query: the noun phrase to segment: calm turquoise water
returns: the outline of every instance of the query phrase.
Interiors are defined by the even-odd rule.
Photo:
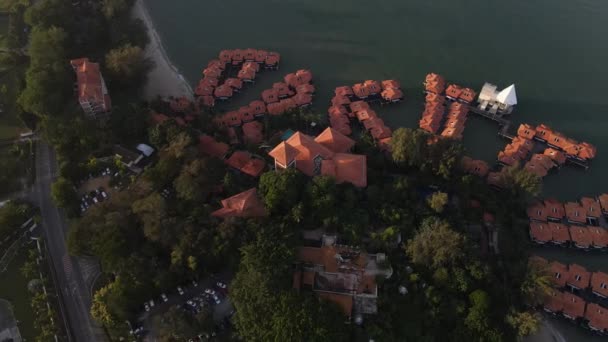
[[[605,38],[608,34],[608,0],[521,0],[499,1],[475,0],[376,1],[348,0],[266,0],[250,1],[228,0],[145,0],[170,57],[190,82],[194,85],[207,61],[224,48],[264,48],[281,52],[283,60],[280,71],[264,75],[258,83],[234,102],[235,107],[252,99],[264,89],[287,73],[300,68],[313,70],[318,91],[315,108],[324,112],[335,87],[368,79],[394,78],[400,81],[407,95],[406,103],[377,111],[391,127],[415,127],[422,111],[421,83],[428,72],[440,72],[450,81],[479,89],[486,80],[504,87],[515,82],[520,103],[512,116],[514,123],[545,123],[573,138],[590,142],[598,146],[598,155],[588,172],[569,166],[545,179],[544,194],[567,200],[608,191],[608,135],[608,98],[606,94],[608,50]],[[471,156],[493,162],[506,143],[496,136],[497,128],[493,123],[472,117],[467,124],[464,142]],[[574,255],[547,251],[568,260],[572,257],[592,269],[608,269],[608,257]],[[576,337],[577,329],[565,329],[572,340],[590,340],[587,335]]]

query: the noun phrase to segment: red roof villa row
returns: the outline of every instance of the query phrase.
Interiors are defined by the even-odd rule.
[[[546,143],[550,147],[563,152],[570,158],[573,158],[585,162],[591,159],[595,158],[597,152],[596,147],[586,142],[581,143],[569,138],[545,125],[541,124],[536,127],[534,131],[534,139]]]
[[[604,214],[605,210],[602,206],[601,200],[590,197],[582,197],[579,202],[568,202],[564,204],[554,199],[547,199],[542,202],[537,202],[529,206],[528,211],[528,217],[532,220],[541,221],[545,221],[549,220],[558,222],[566,219],[568,223],[575,224],[584,225],[588,223],[594,225],[598,223],[600,217]],[[606,199],[608,197],[603,194],[600,198]]]

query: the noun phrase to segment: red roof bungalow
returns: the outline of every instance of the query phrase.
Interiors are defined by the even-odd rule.
[[[335,89],[335,95],[342,96],[353,97],[354,95],[354,93],[352,87],[348,86],[341,86],[336,88]]]
[[[381,82],[381,86],[383,90],[385,90],[391,88],[396,89],[400,89],[401,87],[398,81],[394,80],[384,80]]]
[[[562,292],[558,291],[554,289],[550,289],[547,297],[544,303],[544,310],[550,313],[558,313],[563,311],[564,307],[563,297]]]
[[[217,78],[209,77],[203,77],[199,82],[199,84],[206,85],[212,87],[216,87],[219,85],[219,81]]]
[[[244,60],[247,61],[255,61],[256,59],[257,51],[256,49],[248,48],[244,50]]]
[[[256,75],[256,71],[250,68],[242,69],[238,72],[237,77],[244,82],[246,82],[250,83],[254,82]]]
[[[279,115],[283,114],[286,110],[285,111],[284,103],[278,102],[273,102],[275,103],[271,103],[267,104],[267,112],[271,115]]]
[[[199,138],[199,151],[203,154],[223,159],[229,151],[229,147],[226,143],[218,142],[212,137],[207,135],[201,135]]]
[[[215,98],[221,100],[227,100],[233,96],[233,90],[230,86],[226,85],[220,85],[215,89],[214,94]]]
[[[213,67],[208,67],[203,70],[203,74],[205,78],[218,78],[221,76],[222,72],[222,70],[216,66],[211,66]]]
[[[239,115],[243,123],[252,121],[253,119],[254,121],[254,116],[249,106],[243,106],[238,109]]]
[[[586,210],[579,203],[575,202],[568,202],[564,205],[565,209],[567,218],[570,223],[579,224],[586,224]]]
[[[340,105],[338,106],[330,106],[328,109],[328,115],[332,116],[333,115],[348,115],[349,113],[345,106]]]
[[[260,176],[263,171],[265,167],[265,163],[262,159],[254,158],[248,152],[242,151],[236,151],[224,162],[233,168],[238,170],[243,173],[251,176],[256,178]]]
[[[392,88],[388,88],[384,90],[383,90],[381,94],[382,98],[386,101],[391,103],[395,103],[400,101],[404,98],[403,93],[400,89]]]
[[[265,63],[265,68],[274,70],[278,69],[280,61],[280,54],[275,52],[269,52],[266,58]]]
[[[425,98],[425,102],[429,103],[430,101],[431,103],[444,104],[445,102],[445,97],[441,95],[434,93],[430,92],[426,94]]]
[[[569,229],[566,225],[560,223],[550,222],[548,224],[551,230],[552,238],[552,242],[557,245],[563,245],[571,241]]]
[[[562,152],[551,148],[547,148],[543,153],[545,155],[549,156],[555,163],[559,165],[563,165],[566,161],[566,155]]]
[[[221,218],[236,217],[262,217],[267,215],[267,212],[263,204],[257,195],[257,189],[252,188],[221,201],[222,208],[215,211],[210,215]]]
[[[530,231],[529,229],[530,236],[533,242],[540,244],[545,244],[551,241],[552,237],[552,233],[550,227],[546,223],[536,222],[530,222]]]
[[[345,153],[350,151],[355,144],[355,141],[351,139],[337,131],[332,128],[327,128],[315,138],[314,141],[337,153]]]
[[[547,213],[547,217],[549,220],[553,220],[560,221],[565,217],[565,210],[564,206],[561,202],[554,199],[547,199],[545,200],[544,201],[544,205]]]
[[[237,65],[243,62],[244,60],[244,51],[240,49],[236,49],[232,51],[232,63],[233,65]]]
[[[520,146],[527,151],[532,151],[535,145],[534,141],[517,136],[512,140],[512,145]]]
[[[382,92],[382,88],[381,84],[377,81],[373,80],[367,80],[365,81],[364,82],[364,86],[367,88],[370,95],[376,95]]]
[[[591,273],[581,266],[577,264],[571,264],[569,267],[569,276],[566,281],[566,284],[571,287],[579,290],[588,288],[590,284]]]
[[[592,226],[588,226],[587,229],[591,238],[593,247],[596,248],[604,248],[608,247],[608,232],[606,229],[599,227]]]
[[[590,197],[584,197],[580,199],[581,204],[585,211],[586,215],[586,217],[593,220],[598,220],[601,215],[602,214],[601,209],[599,202],[595,199]]]
[[[586,302],[580,297],[568,292],[562,292],[564,306],[563,311],[563,315],[567,318],[572,319],[570,320],[575,320],[584,316]]]
[[[500,151],[498,155],[498,160],[501,164],[510,166],[515,164],[518,162],[518,158],[512,154],[504,152],[505,151]]]
[[[279,98],[284,98],[289,97],[294,95],[294,91],[292,91],[286,83],[281,82],[277,82],[273,84],[272,88],[276,90]]]
[[[199,104],[201,104],[206,107],[208,107],[210,108],[215,106],[215,99],[214,97],[209,95],[204,95],[206,96],[201,96],[199,99]]]
[[[608,298],[608,274],[601,272],[594,272],[591,276],[591,289],[594,294],[603,298]]]
[[[365,110],[369,110],[371,109],[368,103],[364,101],[355,101],[351,103],[350,103],[349,107],[350,107],[351,112],[355,113],[359,111]]]
[[[255,100],[250,103],[249,104],[248,106],[251,112],[254,116],[255,117],[264,115],[266,112],[266,105],[263,101],[257,100]]]
[[[348,105],[352,102],[351,101],[349,97],[336,95],[332,98],[331,103],[332,106],[343,106]]]
[[[534,139],[538,140],[542,142],[546,142],[547,140],[546,139],[553,134],[553,130],[547,126],[543,124],[541,124],[536,127],[535,131]]]
[[[608,216],[608,195],[606,192],[598,197],[602,211],[605,216]]]
[[[221,70],[225,70],[226,64],[217,59],[213,59],[208,62],[207,67],[215,67]]]
[[[424,84],[425,86],[425,91],[427,92],[431,92],[437,94],[442,94],[445,88],[445,79],[441,76],[437,74],[433,73],[431,73],[426,75]]]
[[[224,83],[224,85],[226,85],[232,88],[233,90],[238,91],[243,88],[243,82],[241,79],[237,78],[227,78]]]
[[[210,96],[214,94],[214,87],[204,84],[202,79],[197,86],[195,90],[195,94],[198,96]]]
[[[556,166],[551,158],[545,155],[541,154],[534,154],[531,159],[531,161],[540,165],[544,168],[548,170]]]
[[[245,143],[250,144],[260,144],[264,139],[263,132],[263,128],[261,123],[257,121],[246,122],[242,127],[243,135],[243,139]]]
[[[352,89],[356,97],[362,100],[366,99],[371,95],[370,91],[366,85],[362,83],[358,83],[353,85]]]
[[[518,129],[517,131],[517,135],[525,139],[529,139],[529,140],[533,139],[536,134],[536,132],[535,128],[528,124],[521,124]]]
[[[455,84],[451,84],[447,87],[446,92],[446,97],[451,100],[455,100],[458,99],[461,94],[463,90],[461,87]]]
[[[256,73],[259,72],[260,68],[259,64],[256,63],[252,61],[250,61],[244,63],[241,69],[243,70],[248,69],[250,69],[256,72]]]
[[[262,64],[265,62],[268,55],[268,51],[264,50],[257,50],[255,58],[255,60],[258,64]]]
[[[225,113],[223,117],[225,125],[228,126],[239,126],[242,124],[242,120],[241,113],[238,111],[232,111]]]
[[[232,61],[233,50],[222,50],[219,55],[219,58],[221,62],[226,63],[231,63]]]
[[[292,110],[298,107],[294,99],[295,98],[287,98],[279,100],[281,105],[282,105],[285,112]]]
[[[79,104],[87,116],[91,117],[111,111],[111,100],[104,80],[99,68],[99,64],[90,62],[88,58],[80,58],[69,61],[76,74],[77,84],[77,93]]]
[[[473,89],[469,88],[464,88],[458,98],[461,101],[468,104],[474,101],[477,94],[476,93]]]
[[[377,114],[372,110],[360,110],[362,111],[357,111],[356,114],[357,119],[361,122],[363,122],[366,120],[377,117]]]
[[[296,93],[294,97],[293,96],[293,100],[298,107],[304,107],[309,106],[311,105],[313,100],[311,95],[307,93]]]
[[[528,161],[524,166],[524,169],[540,178],[541,178],[545,177],[548,173],[548,169],[546,169],[543,165],[532,161]]]
[[[586,309],[585,317],[588,321],[588,325],[591,330],[602,332],[608,332],[608,310],[600,305],[593,303],[588,303]]]
[[[286,83],[293,88],[296,88],[301,85],[310,84],[312,81],[312,77],[313,79],[312,73],[308,70],[303,69],[296,71],[296,73],[289,74],[285,76],[285,83]]]
[[[570,272],[567,266],[561,263],[555,261],[550,263],[549,267],[550,271],[553,276],[553,281],[556,285],[558,287],[564,287],[570,275]]]
[[[592,237],[587,227],[574,226],[569,227],[570,235],[575,247],[583,249],[588,249],[592,244]]]
[[[311,95],[315,93],[315,87],[311,84],[303,84],[296,87],[296,93],[298,93],[311,94]]]
[[[263,100],[266,104],[274,103],[279,101],[278,92],[277,90],[273,88],[274,89],[269,89],[262,91],[261,96]]]
[[[540,202],[538,202],[532,205],[531,205],[527,208],[527,212],[528,216],[531,220],[543,221],[547,221],[547,216],[548,214],[544,204]]]
[[[486,180],[489,185],[499,188],[502,188],[504,185],[504,179],[501,173],[499,172],[489,172]]]
[[[595,146],[585,142],[578,144],[579,150],[579,151],[576,157],[576,158],[584,161],[595,158],[597,151],[596,147]]]
[[[469,170],[469,172],[476,175],[480,177],[484,177],[488,174],[489,170],[489,166],[488,165],[485,161],[481,160],[472,160],[471,163],[471,167]]]

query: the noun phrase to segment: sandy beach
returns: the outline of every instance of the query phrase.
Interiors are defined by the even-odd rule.
[[[154,62],[154,66],[148,75],[148,80],[144,90],[144,96],[149,99],[153,98],[160,94],[162,97],[175,96],[186,96],[193,99],[193,90],[187,81],[181,74],[177,68],[171,62],[164,48],[160,37],[155,29],[154,25],[146,6],[143,0],[137,0],[134,6],[132,16],[142,19],[147,28],[150,41],[145,50],[146,56]]]
[[[523,339],[523,342],[566,342],[566,340],[560,333],[551,323],[547,318],[543,318],[539,330],[534,335],[528,336]]]

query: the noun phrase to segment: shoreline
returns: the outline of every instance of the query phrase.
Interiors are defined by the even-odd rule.
[[[163,45],[160,37],[155,28],[153,21],[143,0],[137,0],[132,11],[132,17],[141,19],[144,23],[150,40],[144,51],[146,57],[153,61],[154,65],[147,75],[147,80],[144,89],[144,97],[147,99],[152,99],[159,95],[163,97],[176,96],[174,97],[185,96],[192,100],[194,96],[193,89],[185,78],[171,61]]]

